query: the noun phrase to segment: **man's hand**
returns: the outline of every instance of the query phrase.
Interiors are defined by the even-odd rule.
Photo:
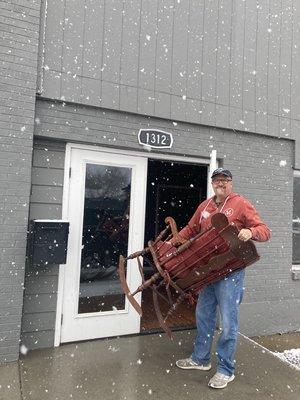
[[[238,235],[238,239],[239,239],[245,242],[251,239],[252,237],[252,233],[250,229],[241,229]]]

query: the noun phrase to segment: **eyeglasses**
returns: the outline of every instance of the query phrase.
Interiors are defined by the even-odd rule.
[[[221,183],[223,184],[227,184],[227,183],[232,181],[232,179],[221,178],[219,179],[214,179],[212,180],[212,184],[217,184]]]

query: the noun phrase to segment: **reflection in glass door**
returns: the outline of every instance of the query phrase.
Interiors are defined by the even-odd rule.
[[[85,188],[84,211],[82,238],[82,244],[79,301],[78,306],[78,313],[84,313],[99,312],[124,309],[125,305],[125,298],[120,285],[117,269],[119,254],[127,256],[128,240],[128,230],[130,218],[130,208],[131,168],[117,167],[106,165],[86,164]]]

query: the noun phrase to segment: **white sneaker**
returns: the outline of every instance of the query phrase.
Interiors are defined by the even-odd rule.
[[[211,364],[204,365],[202,364],[198,364],[195,362],[190,358],[185,358],[187,359],[181,359],[176,361],[176,366],[182,369],[194,369],[206,371],[211,369]]]
[[[235,376],[235,375],[228,376],[222,373],[218,372],[210,379],[210,380],[208,384],[209,387],[217,389],[221,389],[226,387],[228,383],[234,380]]]

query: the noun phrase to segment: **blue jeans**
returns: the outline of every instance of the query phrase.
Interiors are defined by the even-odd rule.
[[[218,363],[217,370],[222,373],[229,376],[233,374],[235,369],[235,365],[234,356],[237,343],[239,306],[242,300],[244,287],[243,286],[245,273],[245,269],[236,271],[214,283],[208,285],[199,293],[196,311],[197,335],[195,342],[194,349],[191,358],[197,363],[206,365],[210,363],[212,342],[216,326],[217,314],[217,304],[219,307],[222,326],[222,331],[217,344],[217,357]]]

